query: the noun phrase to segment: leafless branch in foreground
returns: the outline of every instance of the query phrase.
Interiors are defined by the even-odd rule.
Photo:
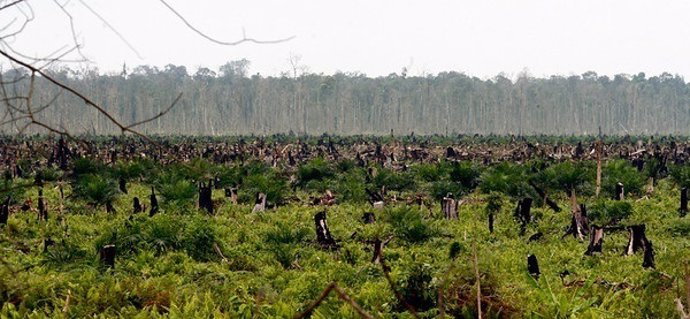
[[[295,315],[292,319],[300,319],[309,317],[312,313],[330,294],[334,290],[340,299],[351,305],[359,315],[363,318],[372,319],[373,317],[360,307],[355,301],[351,299],[347,293],[343,290],[334,282],[333,282],[324,289],[319,297],[306,309],[302,312]]]

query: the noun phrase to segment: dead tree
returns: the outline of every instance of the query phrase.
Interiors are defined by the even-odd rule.
[[[259,192],[256,196],[255,205],[252,211],[253,213],[265,211],[266,207],[266,194]]]
[[[9,216],[9,212],[10,196],[7,196],[6,200],[4,201],[0,207],[0,225],[6,225],[8,221]]]
[[[615,187],[615,191],[614,198],[616,200],[623,200],[624,198],[624,186],[622,183],[618,182]]]
[[[537,280],[538,280],[540,275],[540,271],[537,258],[535,255],[531,254],[527,256],[527,267],[529,274]]]
[[[589,244],[585,255],[590,256],[597,252],[600,253],[602,252],[603,239],[604,235],[604,228],[594,225],[591,230]]]
[[[210,180],[207,186],[203,183],[199,183],[199,208],[206,210],[209,214],[213,214],[212,188],[212,183]]]
[[[314,219],[317,237],[317,241],[323,249],[336,250],[338,249],[338,245],[332,236],[328,227],[326,219],[326,211],[321,211],[314,216]]]
[[[106,266],[114,269],[115,265],[116,249],[115,245],[109,244],[111,245],[106,245],[101,248],[99,252],[100,258],[101,263]]]
[[[679,211],[681,217],[685,217],[687,215],[688,209],[688,190],[685,186],[681,189],[680,196],[680,207]]]
[[[143,210],[143,208],[138,197],[134,197],[133,200],[133,212],[134,214],[141,213]]]
[[[453,193],[449,193],[442,199],[441,206],[442,212],[445,218],[449,220],[458,220],[458,209],[459,203],[454,198]]]
[[[149,212],[149,216],[151,217],[158,213],[159,209],[158,203],[154,188],[152,186],[151,191],[152,191],[150,197],[151,207]]]

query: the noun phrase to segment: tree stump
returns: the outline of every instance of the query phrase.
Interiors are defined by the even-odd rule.
[[[624,186],[622,183],[618,182],[615,187],[615,192],[614,199],[617,200],[623,200],[624,198]]]
[[[688,190],[685,186],[681,189],[680,196],[680,210],[679,208],[680,216],[682,217],[686,216],[688,211]]]
[[[199,185],[199,208],[205,210],[210,214],[213,214],[212,188],[212,183],[213,182],[209,181],[208,186],[201,182]]]
[[[533,277],[537,280],[539,279],[540,273],[537,257],[534,255],[530,254],[527,258],[527,267],[528,271],[532,277]]]
[[[640,225],[633,225],[628,227],[629,233],[629,238],[625,253],[625,255],[631,255],[644,248],[645,242],[648,241],[646,237],[646,225],[642,224]]]
[[[365,212],[362,217],[362,220],[364,224],[372,224],[376,222],[375,214],[371,212]]]
[[[516,219],[520,222],[521,234],[525,233],[527,225],[531,220],[531,206],[533,201],[532,198],[527,197],[518,201],[515,211],[514,215]]]
[[[119,188],[122,193],[127,194],[128,194],[128,192],[126,184],[126,179],[125,181],[124,177],[120,177],[119,180]]]
[[[149,212],[149,216],[151,217],[155,215],[159,210],[158,202],[156,197],[154,188],[152,186],[151,190],[152,192],[150,196],[151,207]]]
[[[314,217],[314,219],[317,237],[317,241],[323,249],[327,249],[334,250],[338,248],[338,246],[336,242],[332,236],[328,227],[326,219],[326,211],[318,212]]]
[[[102,264],[113,269],[115,266],[116,249],[115,245],[109,244],[111,245],[106,245],[101,248],[99,252],[100,256],[100,260]]]
[[[6,225],[8,222],[9,214],[9,210],[10,196],[7,196],[6,200],[4,201],[0,207],[0,225]]]
[[[591,256],[596,252],[601,253],[602,251],[603,240],[604,234],[604,229],[601,227],[593,226],[590,233],[590,239],[588,247],[584,255]]]
[[[454,198],[453,193],[449,193],[442,199],[441,206],[442,212],[447,220],[458,220],[458,202]]]
[[[141,213],[143,210],[143,208],[138,197],[134,197],[133,200],[133,212],[134,214]]]
[[[645,268],[655,268],[654,253],[653,249],[652,242],[648,240],[645,238],[643,242],[644,254],[643,262],[642,266]]]
[[[266,207],[266,194],[260,192],[260,193],[257,194],[255,202],[255,205],[252,211],[253,213],[265,211]]]
[[[38,196],[38,204],[37,202],[38,210],[38,217],[39,221],[47,221],[48,219],[48,212],[45,203],[43,193],[43,189],[39,187]]]

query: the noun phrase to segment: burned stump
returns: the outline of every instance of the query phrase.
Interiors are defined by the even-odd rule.
[[[109,244],[111,245],[106,245],[101,248],[99,252],[100,258],[101,263],[106,266],[114,269],[115,265],[116,249],[115,245]]]
[[[205,210],[210,214],[213,214],[213,209],[214,209],[213,205],[212,196],[212,183],[213,182],[209,181],[208,186],[201,182],[199,185],[199,208]]]
[[[537,258],[535,255],[530,254],[527,258],[527,269],[530,275],[537,280],[539,280],[538,279],[540,275],[540,271]]]
[[[365,212],[362,217],[362,220],[364,224],[372,224],[376,222],[375,214],[371,212]]]
[[[133,200],[133,212],[134,214],[141,213],[143,210],[143,208],[138,197],[134,197]]]
[[[151,217],[158,213],[159,209],[158,203],[154,188],[152,186],[151,190],[152,192],[150,196],[151,207],[149,212],[149,216]]]
[[[9,213],[9,209],[10,197],[8,196],[5,201],[4,201],[0,207],[0,225],[5,225],[8,223]]]
[[[532,198],[527,197],[518,201],[514,214],[514,216],[520,223],[521,235],[525,233],[527,225],[531,220],[531,206],[533,201]]]
[[[624,198],[624,186],[622,183],[618,182],[615,187],[615,191],[614,198],[616,200],[623,200]]]
[[[584,255],[591,256],[595,253],[601,253],[602,249],[604,233],[604,228],[596,226],[593,226],[590,233],[590,238],[588,248]]]
[[[685,186],[681,189],[680,196],[680,205],[679,212],[681,217],[683,217],[687,215],[688,211],[688,190]]]
[[[322,248],[325,249],[335,250],[338,249],[338,245],[332,236],[328,227],[326,219],[326,211],[318,212],[314,217],[314,219],[317,237],[317,241]]]
[[[48,219],[48,213],[45,202],[43,194],[43,189],[39,187],[38,195],[38,199],[37,203],[38,209],[38,220],[41,221],[47,221]]]

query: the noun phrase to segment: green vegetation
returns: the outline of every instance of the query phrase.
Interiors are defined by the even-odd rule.
[[[423,319],[437,317],[442,310],[448,317],[470,318],[477,315],[476,292],[478,278],[484,318],[524,317],[533,318],[677,318],[674,298],[685,298],[685,265],[690,263],[690,220],[678,216],[678,193],[688,180],[685,166],[671,167],[669,179],[660,179],[653,194],[642,198],[643,175],[624,161],[608,161],[604,170],[604,192],[609,192],[610,183],[623,182],[630,193],[623,202],[611,200],[609,194],[593,197],[594,169],[591,163],[565,161],[558,163],[500,163],[484,167],[471,161],[414,163],[405,169],[385,168],[373,162],[362,168],[350,160],[330,161],[318,156],[295,167],[275,167],[255,160],[222,165],[203,160],[163,166],[146,161],[118,162],[110,166],[90,160],[78,160],[66,175],[74,181],[66,186],[63,201],[56,186],[64,176],[62,171],[43,169],[44,191],[51,218],[38,222],[34,211],[14,209],[7,224],[0,227],[0,318],[47,317],[228,318],[291,317],[307,308],[330,282],[336,282],[362,309],[380,318],[412,318],[407,305],[413,307]],[[626,231],[606,232],[602,254],[583,256],[588,244],[571,237],[561,238],[572,219],[568,208],[556,213],[542,206],[532,184],[540,186],[563,208],[570,207],[567,191],[577,191],[580,202],[587,203],[589,222],[599,226],[624,226],[644,223],[656,252],[656,269],[642,268],[642,254],[622,256],[628,240]],[[232,204],[222,188],[212,190],[216,208],[214,216],[197,209],[198,183],[216,178],[221,187],[238,186],[239,204]],[[425,193],[431,200],[430,210],[400,200],[387,202],[385,209],[372,210],[364,188],[379,189],[384,186],[401,200]],[[358,318],[351,305],[331,295],[313,313],[312,318]],[[314,215],[324,209],[328,211],[328,227],[341,248],[336,251],[323,250],[316,241]],[[523,236],[511,213],[517,198],[534,197],[533,219]],[[132,199],[136,196],[147,206],[152,186],[164,201],[161,212],[150,218],[147,213],[131,214]],[[10,193],[16,204],[37,196],[38,189],[30,177],[4,181],[5,185],[28,185]],[[459,220],[444,220],[438,200],[448,192],[465,201],[459,208]],[[305,198],[321,196],[327,188],[335,193],[337,204],[327,208],[311,205]],[[99,249],[112,243],[117,251],[115,268],[107,268],[99,259]],[[257,192],[264,192],[276,207],[260,213],[251,213]],[[527,273],[526,255],[537,255],[542,274],[537,280]],[[372,263],[375,240],[386,241],[382,251],[385,264]],[[361,214],[374,211],[376,223],[364,225]],[[128,180],[128,194],[119,192],[116,181],[121,178]],[[488,232],[487,215],[495,219],[494,232]],[[375,168],[377,175],[368,181],[367,168]],[[116,212],[107,214],[103,206],[111,204]],[[527,240],[538,231],[544,235],[538,240]]]

